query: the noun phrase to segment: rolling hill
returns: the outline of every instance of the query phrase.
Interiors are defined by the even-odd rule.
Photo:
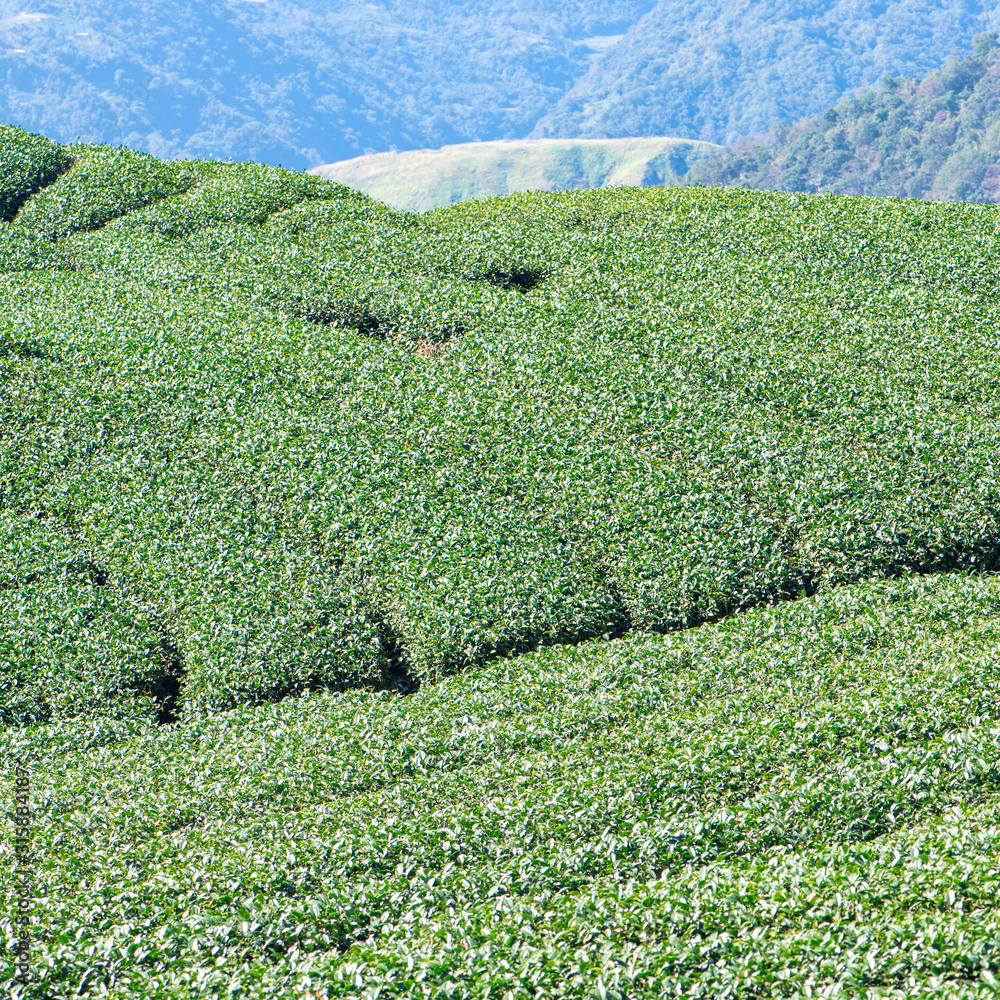
[[[670,185],[680,183],[694,160],[723,150],[712,144],[665,138],[605,140],[512,140],[451,145],[440,149],[373,154],[313,168],[307,172],[342,183],[401,210],[420,212],[465,200],[533,190],[549,191],[614,186]]]
[[[726,143],[763,131],[776,124],[819,114],[842,98],[876,85],[884,75],[922,75],[942,64],[956,45],[966,49],[973,34],[1000,28],[1000,12],[991,4],[929,0],[827,0],[806,4],[793,0],[658,0],[613,46],[603,50],[560,101],[535,124],[529,137],[612,137],[649,134],[666,134]]]

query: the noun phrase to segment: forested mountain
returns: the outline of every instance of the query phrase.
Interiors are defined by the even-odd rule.
[[[886,75],[921,74],[943,63],[955,45],[966,47],[974,34],[1000,26],[997,6],[971,0],[820,0],[813,4],[751,0],[511,0],[502,4],[477,0],[329,4],[318,0],[213,0],[197,4],[184,0],[0,0],[0,119],[59,140],[121,143],[167,158],[180,156],[249,159],[303,168],[375,152],[524,137],[600,138],[662,136],[725,142],[821,111]]]
[[[164,157],[178,156],[249,159],[301,168],[365,153],[524,135],[585,71],[595,51],[587,39],[626,30],[650,5],[648,0],[514,0],[501,6],[483,2],[327,3],[322,0],[269,0],[265,2],[164,0],[0,0],[0,119],[59,140],[120,143]]]
[[[660,0],[613,46],[596,59],[586,74],[533,129],[532,136],[609,137],[637,135],[673,135],[725,143],[810,114],[818,114],[858,88],[875,85],[883,75],[922,74],[941,65],[957,44],[966,50],[974,33],[1000,27],[1000,11],[994,2],[928,0],[770,0]]]
[[[822,114],[733,145],[725,154],[693,163],[685,179],[687,183],[739,185],[767,189],[973,202],[1000,202],[1000,52],[995,31],[975,36],[971,58],[954,58],[920,80],[913,76],[884,79],[882,92],[868,91],[853,99],[844,99]]]

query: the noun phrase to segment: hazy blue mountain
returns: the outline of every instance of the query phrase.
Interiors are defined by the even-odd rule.
[[[967,48],[974,34],[1000,26],[997,6],[964,0],[820,0],[808,6],[788,0],[570,0],[344,3],[278,0],[160,0],[0,0],[0,119],[58,140],[120,143],[167,158],[180,156],[249,159],[304,168],[366,154],[501,139],[664,136],[722,142],[821,111],[886,75],[922,74],[944,62],[954,45]]]
[[[220,0],[197,4],[181,0],[0,0],[0,119],[58,140],[120,143],[158,155],[247,159],[305,167],[372,152],[524,136],[586,70],[596,50],[587,39],[623,32],[651,6],[650,0],[516,0],[506,3],[417,1],[385,4]]]
[[[967,49],[974,34],[1000,26],[998,4],[966,0],[813,0],[659,0],[614,46],[604,51],[554,108],[536,124],[531,137],[605,138],[663,133],[725,144],[769,128],[772,124],[818,114],[858,88],[874,86],[883,76],[922,75],[943,63],[955,45]]]

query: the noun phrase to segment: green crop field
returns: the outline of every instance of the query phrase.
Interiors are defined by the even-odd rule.
[[[120,147],[64,146],[0,125],[0,858],[0,984],[16,998],[550,998],[991,997],[1000,993],[1000,213],[992,206],[696,188],[527,193],[405,214],[329,180],[261,165],[159,160]],[[16,982],[15,772],[18,759],[31,767],[31,978]]]

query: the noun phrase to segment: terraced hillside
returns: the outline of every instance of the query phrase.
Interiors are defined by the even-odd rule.
[[[789,997],[992,997],[998,988],[1000,586],[997,209],[987,206],[709,189],[616,189],[474,200],[419,215],[398,212],[332,181],[258,165],[160,161],[122,148],[58,145],[3,126],[0,148],[0,735],[6,760],[27,759],[33,771],[33,981],[13,984],[16,937],[10,881],[0,911],[0,980],[18,997]],[[3,771],[0,849],[12,861],[13,771]]]

